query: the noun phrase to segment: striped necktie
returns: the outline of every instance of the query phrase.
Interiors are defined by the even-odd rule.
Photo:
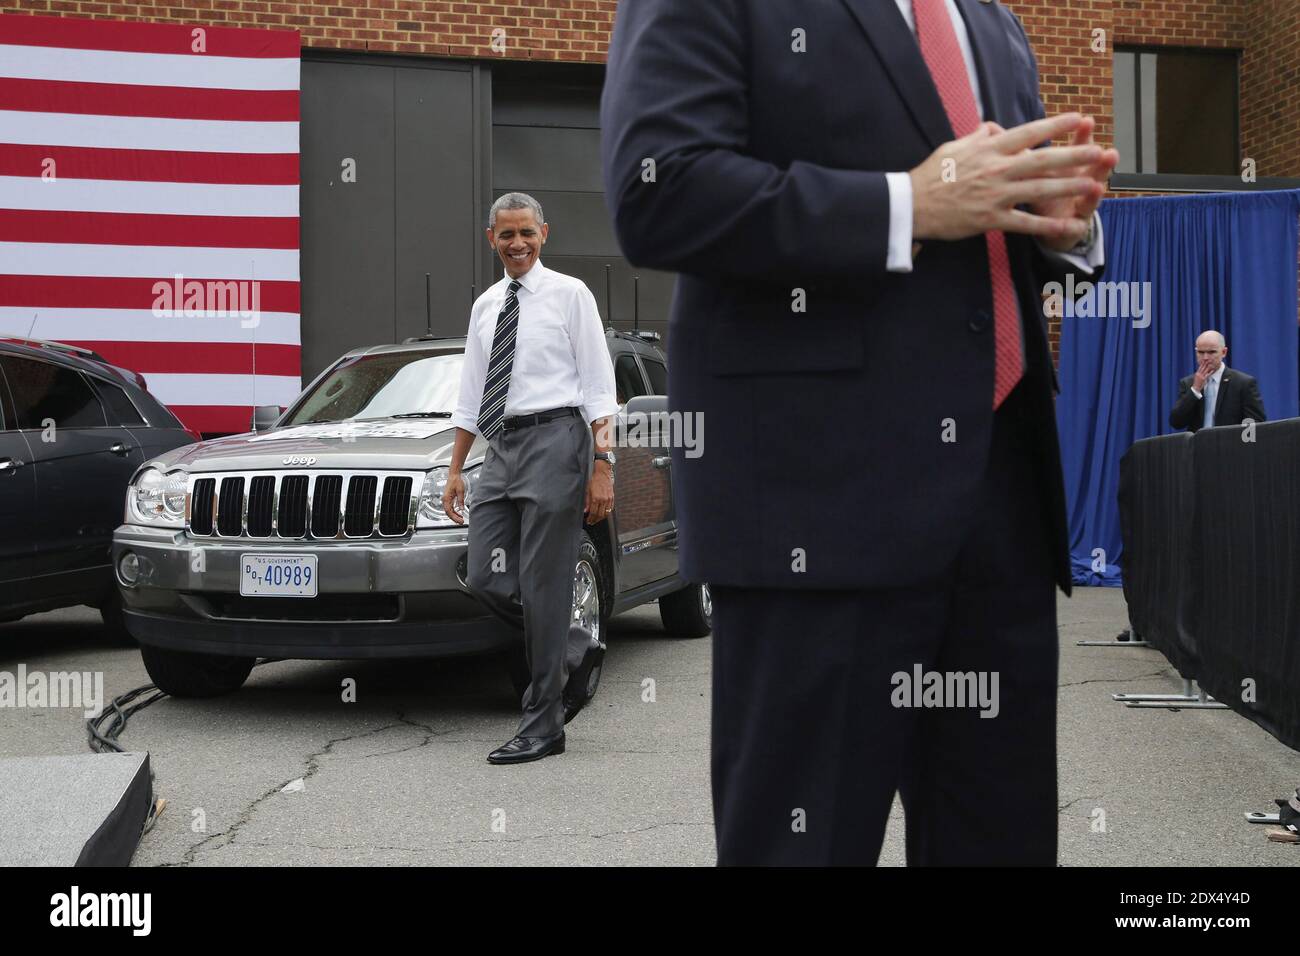
[[[954,26],[945,0],[914,0],[913,9],[919,45],[956,136],[962,137],[976,129],[980,122],[973,91]],[[1020,319],[1005,237],[1001,231],[985,232],[994,310],[995,370],[993,409],[999,407],[1023,375]]]
[[[502,309],[497,319],[478,421],[481,437],[490,442],[500,430],[503,424],[505,403],[509,387],[519,315],[517,292],[521,285],[518,280],[512,280]]]

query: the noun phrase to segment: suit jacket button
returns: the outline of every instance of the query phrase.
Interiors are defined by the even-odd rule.
[[[982,309],[975,313],[969,322],[968,327],[972,333],[983,333],[989,329],[992,321],[990,313],[986,310]]]

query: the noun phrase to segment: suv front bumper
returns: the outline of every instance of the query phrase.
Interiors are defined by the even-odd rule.
[[[279,541],[193,538],[182,530],[122,524],[113,535],[112,561],[128,629],[142,644],[177,650],[236,656],[314,659],[352,659],[450,656],[508,648],[520,641],[519,633],[494,617],[468,592],[463,580],[468,531],[461,528],[418,531],[401,539]],[[249,554],[314,554],[317,559],[317,598],[240,597],[240,555]],[[138,579],[130,585],[121,578],[120,561],[128,551],[137,556]]]

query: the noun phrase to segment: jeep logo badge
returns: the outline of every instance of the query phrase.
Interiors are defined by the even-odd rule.
[[[292,456],[282,459],[282,464],[288,466],[310,466],[315,464],[317,460],[315,457]]]

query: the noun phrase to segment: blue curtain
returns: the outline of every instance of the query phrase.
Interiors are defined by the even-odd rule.
[[[1206,328],[1222,331],[1228,344],[1226,364],[1257,377],[1269,421],[1300,415],[1300,356],[1297,333],[1297,226],[1300,221],[1300,190],[1105,200],[1101,206],[1106,255],[1104,282],[1149,283],[1146,318],[1064,316],[1061,322],[1058,410],[1075,584],[1119,586],[1121,544],[1117,496],[1120,458],[1135,440],[1171,432],[1167,417],[1178,393],[1178,381],[1195,370],[1194,341]],[[1096,549],[1104,551],[1105,571],[1095,573]]]

